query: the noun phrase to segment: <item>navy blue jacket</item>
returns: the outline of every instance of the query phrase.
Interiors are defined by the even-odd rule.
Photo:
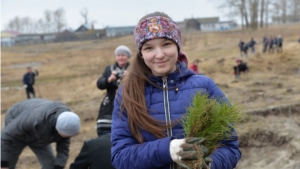
[[[181,124],[176,125],[172,129],[167,131],[169,137],[158,139],[153,135],[145,130],[141,130],[144,139],[144,143],[140,144],[131,134],[127,119],[126,110],[120,115],[121,110],[119,102],[122,98],[122,87],[118,90],[114,105],[112,127],[112,133],[111,137],[112,143],[112,155],[111,159],[114,166],[119,169],[135,169],[139,168],[148,169],[169,169],[173,162],[170,155],[169,149],[171,140],[175,138],[184,138],[184,131]],[[165,121],[169,116],[171,120],[179,119],[186,113],[186,108],[190,106],[193,96],[197,92],[205,92],[212,98],[224,99],[228,101],[222,92],[211,79],[202,75],[196,75],[191,70],[187,69],[184,62],[177,66],[181,69],[181,75],[178,70],[172,73],[167,76],[167,87],[172,89],[167,90],[163,90],[147,83],[145,90],[145,98],[148,110],[153,110],[147,112],[155,119]],[[234,168],[241,157],[241,154],[239,150],[238,139],[236,135],[233,140],[221,142],[225,145],[216,150],[211,156],[213,160],[211,169],[230,169]],[[163,82],[162,77],[152,77],[154,76],[148,78],[159,86],[163,86]],[[164,97],[169,104],[169,107],[164,107]]]
[[[35,80],[35,76],[39,75],[38,74],[38,72],[37,69],[35,73],[31,72],[33,73],[28,73],[28,71],[25,75],[24,73],[23,80],[23,84],[25,84],[29,86],[35,85],[34,84]]]

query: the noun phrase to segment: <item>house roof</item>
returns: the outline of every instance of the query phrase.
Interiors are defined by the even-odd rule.
[[[1,33],[1,37],[6,38],[14,37],[20,34],[19,32],[15,31],[2,31]]]
[[[92,29],[93,27],[93,25],[91,24],[83,24],[79,26],[75,31],[75,32],[79,30],[79,29],[83,27],[87,29],[88,30]]]
[[[209,17],[205,18],[195,18],[185,19],[184,22],[185,23],[191,20],[197,20],[200,24],[209,23],[218,23],[219,21],[219,17]]]

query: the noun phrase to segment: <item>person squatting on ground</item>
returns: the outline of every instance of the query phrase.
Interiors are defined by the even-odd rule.
[[[70,169],[101,169],[99,168],[108,169],[114,169],[114,167],[112,166],[110,158],[111,158],[111,143],[110,139],[111,135],[111,115],[105,115],[101,120],[99,124],[98,122],[97,129],[98,137],[84,142],[82,148],[80,152],[73,163],[70,165]]]
[[[187,107],[192,103],[193,95],[197,92],[202,92],[208,94],[210,98],[214,98],[220,100],[228,101],[222,92],[210,78],[202,75],[197,75],[187,67],[187,58],[181,51],[181,33],[177,24],[166,14],[160,12],[156,12],[147,15],[142,18],[134,29],[134,36],[137,48],[137,54],[133,59],[128,75],[122,81],[118,90],[114,103],[114,107],[112,121],[112,155],[111,160],[114,167],[120,169],[136,169],[141,168],[146,169],[163,168],[168,169],[176,164],[181,165],[181,159],[195,159],[195,153],[187,152],[184,155],[178,152],[183,151],[182,146],[191,145],[188,140],[196,140],[199,138],[184,138],[184,132],[183,127],[179,121],[185,113]],[[233,130],[232,139],[220,142],[225,146],[217,148],[217,150],[211,154],[203,154],[208,164],[212,158],[211,169],[231,169],[235,167],[241,155],[238,144],[238,137]]]
[[[246,63],[245,63],[241,60],[237,59],[239,60],[236,60],[237,64],[237,66],[234,66],[234,73],[236,78],[240,78],[240,74],[241,72],[246,73],[250,72],[249,71],[249,69]]]
[[[3,169],[7,168],[12,169],[16,167],[17,160],[23,149],[28,145],[37,157],[42,169],[63,169],[67,161],[68,157],[70,142],[70,138],[78,134],[80,129],[80,118],[74,113],[64,104],[60,102],[51,101],[44,99],[30,99],[28,100],[17,103],[7,110],[5,120],[5,125],[2,130],[1,135],[1,168]],[[57,153],[55,158],[51,144],[56,142],[56,147]]]
[[[194,60],[192,64],[191,64],[189,68],[195,72],[195,74],[200,74],[198,70],[198,66],[199,62],[202,62],[198,59],[195,59],[197,60]]]
[[[30,94],[32,94],[32,97],[35,98],[35,91],[33,87],[35,80],[35,76],[38,76],[39,73],[37,69],[35,69],[35,72],[32,72],[32,68],[30,67],[27,68],[27,72],[28,73],[24,74],[23,79],[23,85],[25,86],[23,86],[26,90],[27,98],[30,99]]]
[[[126,76],[127,72],[126,68],[127,69],[129,65],[129,60],[131,56],[131,52],[129,48],[126,46],[121,45],[116,48],[114,52],[116,62],[113,64],[106,67],[102,75],[98,80],[97,83],[97,87],[101,90],[105,90],[106,88],[106,95],[103,100],[100,106],[100,107],[97,120],[101,119],[103,115],[111,115],[113,110],[113,101],[115,97],[116,91],[120,82],[124,76]]]

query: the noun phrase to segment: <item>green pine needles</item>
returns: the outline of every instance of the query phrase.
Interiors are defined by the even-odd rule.
[[[209,149],[209,153],[211,153],[218,147],[220,147],[219,141],[224,140],[228,140],[232,134],[232,130],[234,127],[234,123],[240,122],[242,120],[242,116],[240,107],[234,105],[230,105],[227,103],[213,99],[208,98],[208,96],[199,92],[195,94],[192,104],[187,110],[186,116],[182,120],[183,127],[187,137],[200,137],[205,138],[205,142],[202,144]]]

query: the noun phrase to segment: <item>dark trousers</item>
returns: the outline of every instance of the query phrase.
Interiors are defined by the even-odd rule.
[[[33,96],[34,99],[35,97],[35,93],[34,89],[32,85],[28,85],[26,89],[27,98],[30,99],[30,92]]]
[[[278,52],[282,53],[282,43],[279,43],[277,47],[277,53],[280,53]]]
[[[263,49],[263,53],[266,53],[268,47],[267,43],[266,45],[264,45]]]
[[[23,150],[27,145],[27,144],[12,140],[10,141],[1,140],[1,162],[4,161],[8,162],[8,168],[11,169],[15,169],[18,159]],[[34,153],[38,159],[39,162],[41,166],[41,169],[53,169],[54,167],[55,161],[55,157],[51,144],[48,145],[43,147],[37,147],[29,146],[29,147]]]
[[[234,74],[237,76],[241,75],[240,74],[239,70],[237,66],[234,66]]]

